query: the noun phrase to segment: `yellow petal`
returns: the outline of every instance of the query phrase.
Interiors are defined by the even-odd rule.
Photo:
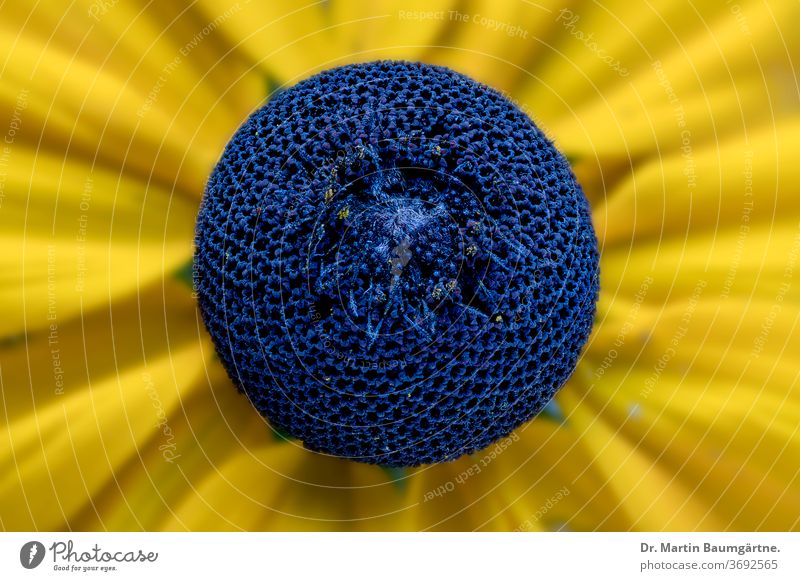
[[[3,280],[0,300],[8,309],[0,324],[0,337],[59,326],[71,317],[132,293],[185,263],[192,253],[194,205],[156,186],[126,178],[75,159],[54,157],[19,147],[8,152],[9,167],[0,214],[0,237],[4,250],[0,258]]]
[[[381,467],[355,463],[351,463],[349,467],[351,486],[348,502],[351,518],[356,519],[346,525],[354,530],[363,531],[415,531],[420,529],[420,514],[424,509],[419,502],[424,492],[424,468],[387,470]]]
[[[512,2],[497,2],[490,0],[475,0],[454,6],[443,14],[447,30],[446,40],[432,50],[429,57],[433,62],[447,66],[471,76],[497,89],[513,93],[519,81],[528,82],[532,74],[537,74],[536,60],[546,48],[540,39],[553,28],[553,9],[540,3]]]
[[[800,180],[800,167],[794,162],[792,153],[800,144],[800,118],[784,119],[778,128],[767,127],[719,144],[711,144],[695,148],[690,144],[685,152],[678,152],[639,164],[629,178],[623,181],[609,193],[605,203],[596,203],[593,216],[600,241],[606,252],[613,250],[625,252],[624,246],[636,243],[694,236],[705,232],[731,230],[745,233],[754,225],[767,224],[778,218],[798,214],[800,203],[795,197],[785,195],[786,188]]]
[[[672,298],[663,307],[648,297],[642,306],[628,309],[623,317],[610,317],[597,328],[585,360],[592,363],[576,375],[572,383],[578,406],[592,410],[598,422],[616,431],[612,437],[624,441],[647,461],[671,473],[697,503],[706,503],[706,514],[691,513],[662,521],[664,528],[700,527],[704,528],[788,530],[795,527],[794,517],[800,509],[800,498],[792,493],[796,470],[791,459],[800,453],[796,427],[800,421],[796,364],[786,355],[800,350],[797,328],[800,323],[800,305],[788,286],[777,285],[775,295],[737,296],[721,299],[701,284],[693,296]],[[795,254],[800,253],[800,235],[796,236]]]
[[[420,503],[419,517],[420,528],[430,530],[592,530],[604,524],[605,528],[625,529],[629,525],[622,515],[608,516],[615,500],[604,486],[605,480],[602,474],[592,466],[592,456],[586,453],[571,427],[540,417],[519,429],[510,438],[454,463],[425,468],[417,476],[424,476],[425,487],[415,497]]]
[[[247,56],[253,64],[268,72],[279,84],[294,82],[315,72],[332,66],[347,54],[333,30],[341,26],[352,26],[348,23],[329,22],[323,2],[307,2],[299,3],[289,0],[275,0],[268,2],[250,2],[201,0],[198,6],[205,20],[219,22],[219,28],[229,41]]]
[[[302,481],[296,482],[292,476],[300,472],[306,453],[291,444],[273,443],[235,454],[226,462],[211,467],[195,482],[190,482],[192,490],[176,508],[174,517],[169,517],[163,527],[170,530],[179,524],[193,530],[203,530],[221,528],[228,530],[268,530],[270,521],[280,516],[288,507],[283,502],[282,495],[292,493],[292,486],[303,492],[310,501],[315,492],[325,496],[324,492]],[[324,522],[319,522],[316,510],[322,509],[326,519],[342,517],[341,507],[328,506],[324,501],[300,513],[282,514],[288,520],[296,520],[295,528],[301,527],[304,518],[314,519],[313,527],[325,526]]]
[[[695,38],[708,38],[708,25],[729,15],[727,7],[718,3],[693,3],[665,0],[656,0],[633,12],[624,0],[612,0],[601,5],[579,4],[550,6],[550,34],[546,41],[548,51],[536,67],[542,86],[531,85],[532,92],[545,98],[543,114],[551,103],[551,92],[565,99],[571,107],[587,102],[597,103],[604,100],[601,96],[617,90],[640,72],[649,68],[653,60],[679,48],[679,43]]]
[[[403,511],[407,505],[405,488],[393,485],[383,469],[305,451],[299,442],[275,437],[246,399],[231,386],[217,364],[211,371],[212,389],[198,389],[175,421],[182,457],[175,462],[179,474],[154,458],[149,474],[138,468],[132,470],[126,490],[150,489],[146,481],[152,477],[158,484],[150,494],[160,494],[159,513],[149,509],[144,501],[128,511],[118,498],[114,503],[127,520],[133,512],[139,520],[145,512],[144,527],[171,530],[358,530],[372,527]]]
[[[203,20],[194,11],[171,15],[168,8],[143,10],[120,3],[97,16],[97,23],[91,14],[100,5],[89,1],[74,4],[63,13],[41,5],[28,11],[5,8],[0,19],[0,47],[7,56],[0,106],[11,115],[23,100],[23,127],[15,138],[15,147],[27,146],[83,156],[87,159],[138,175],[145,180],[158,180],[198,198],[210,170],[230,135],[253,107],[262,100],[264,91],[259,75],[249,72],[236,53],[219,42],[218,26]],[[172,23],[165,31],[164,22]]]
[[[27,343],[4,348],[2,376],[4,417],[8,422],[2,433],[2,490],[4,527],[12,529],[58,529],[71,526],[72,519],[92,505],[94,495],[114,480],[118,470],[150,448],[172,444],[169,425],[181,402],[204,369],[196,329],[185,325],[194,310],[185,291],[165,293],[171,305],[166,320],[161,288],[147,296],[115,306],[113,318],[108,311],[63,325],[56,336],[41,333]],[[182,295],[184,308],[178,307]]]
[[[601,272],[602,288],[600,305],[601,313],[610,301],[634,297],[644,285],[648,303],[660,305],[688,299],[697,293],[721,302],[732,296],[759,298],[763,300],[773,300],[780,292],[790,301],[795,294],[782,289],[786,283],[791,283],[791,277],[787,279],[785,269],[793,271],[796,258],[792,258],[800,245],[800,226],[797,219],[788,218],[779,221],[757,224],[746,230],[731,229],[718,232],[711,231],[633,247],[627,250],[622,249],[604,254],[601,259]]]
[[[588,407],[580,404],[580,400],[570,391],[565,391],[559,399],[563,403],[568,414],[568,421],[575,425],[582,443],[594,456],[593,465],[608,477],[607,486],[619,501],[607,508],[609,514],[621,513],[633,524],[632,528],[643,530],[694,530],[698,528],[718,530],[721,523],[714,519],[707,504],[697,499],[693,489],[675,478],[671,470],[660,462],[658,457],[650,457],[639,448],[640,444],[622,436],[614,423],[609,423]]]
[[[680,149],[682,132],[688,130],[694,143],[713,139],[796,107],[797,97],[792,91],[792,58],[798,47],[787,47],[777,23],[794,20],[800,13],[797,6],[789,3],[769,8],[754,2],[741,7],[747,19],[746,31],[725,4],[713,3],[699,7],[669,2],[640,17],[631,17],[626,6],[584,13],[576,6],[570,18],[579,17],[577,21],[561,19],[563,41],[552,50],[564,46],[565,52],[553,56],[540,70],[536,78],[518,92],[518,99],[531,108],[562,149],[572,156],[632,157]],[[621,63],[628,73],[622,75],[606,59]]]
[[[345,24],[335,30],[349,56],[348,61],[376,60],[380,59],[431,60],[425,56],[435,53],[435,48],[443,44],[450,29],[458,24],[450,19],[450,13],[459,7],[459,3],[452,0],[425,1],[421,0],[388,0],[380,2],[355,2],[348,0],[332,0],[330,9],[332,22]]]
[[[180,406],[169,415],[169,425],[173,440],[166,439],[162,432],[154,431],[150,440],[115,473],[115,478],[94,495],[92,504],[86,506],[70,523],[79,530],[161,530],[168,516],[172,519],[169,530],[186,530],[185,516],[177,512],[185,499],[197,493],[192,484],[216,472],[218,466],[237,454],[248,454],[247,450],[257,448],[272,440],[271,432],[246,398],[234,388],[218,361],[211,358],[208,343],[202,345],[205,364],[204,376],[197,381],[180,401]],[[194,524],[199,528],[212,529],[225,525],[223,518],[219,516],[214,520]]]

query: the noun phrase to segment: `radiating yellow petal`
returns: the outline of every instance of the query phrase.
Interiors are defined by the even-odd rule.
[[[4,348],[1,374],[3,398],[2,469],[3,526],[8,529],[56,529],[72,526],[72,519],[93,503],[93,496],[116,479],[116,472],[150,447],[169,446],[174,438],[169,431],[171,418],[179,411],[180,402],[204,370],[196,329],[184,324],[195,312],[186,292],[166,292],[171,305],[166,315],[160,289],[155,289],[141,302],[134,300],[115,306],[113,313],[97,313],[82,321],[74,320],[59,327],[58,333],[41,332],[27,342]]]
[[[178,523],[192,530],[206,530],[210,524],[214,529],[221,528],[231,530],[269,530],[268,523],[288,507],[282,501],[283,494],[293,494],[292,488],[300,489],[311,499],[315,492],[325,497],[325,492],[302,482],[296,482],[290,477],[303,467],[306,453],[291,444],[273,442],[232,456],[227,462],[212,467],[196,482],[191,483],[193,491],[185,496],[175,512],[175,517],[169,517],[163,526],[168,529],[174,528]],[[314,508],[325,510],[326,517],[336,520],[344,516],[341,506],[329,506],[324,502],[299,515],[289,514],[285,517],[297,516],[315,519],[312,528],[325,527],[325,523],[316,519]]]
[[[744,232],[754,226],[768,224],[777,219],[800,213],[800,199],[785,195],[786,189],[800,180],[800,167],[795,163],[793,153],[800,144],[800,118],[784,119],[778,128],[765,126],[749,134],[717,145],[711,144],[667,155],[638,165],[632,175],[609,192],[604,203],[596,203],[593,215],[601,244],[607,252],[619,245],[640,244],[644,241],[658,241],[676,237],[682,238],[715,231],[725,235],[731,230]]]
[[[624,529],[629,525],[622,515],[609,516],[614,500],[605,486],[603,474],[591,466],[592,456],[587,454],[571,426],[558,424],[546,418],[538,418],[518,430],[508,440],[450,464],[428,467],[416,475],[424,477],[425,487],[417,493],[420,528],[432,530],[593,530],[604,522],[606,528]]]
[[[714,139],[797,107],[797,84],[792,80],[793,62],[800,51],[795,40],[784,37],[778,23],[796,18],[800,13],[796,5],[786,3],[769,8],[755,1],[739,7],[747,17],[745,30],[726,4],[712,3],[699,5],[666,2],[659,7],[646,8],[640,20],[630,19],[627,7],[611,7],[586,13],[578,6],[556,24],[563,27],[562,42],[553,47],[567,51],[553,56],[526,88],[520,89],[516,97],[530,107],[567,155],[626,158],[679,150],[683,131],[688,131],[692,144]],[[616,62],[622,63],[628,74],[620,74]]]
[[[0,236],[4,249],[0,259],[3,281],[0,299],[8,310],[0,323],[0,336],[6,337],[59,325],[76,315],[132,293],[185,263],[191,256],[195,209],[192,204],[152,184],[135,180],[75,159],[64,159],[19,148],[11,151],[0,213]]]
[[[721,522],[713,518],[707,505],[693,496],[693,489],[675,478],[672,472],[658,462],[658,458],[650,457],[639,449],[638,442],[627,439],[620,433],[614,424],[608,423],[585,406],[577,405],[579,400],[568,390],[560,398],[568,412],[568,419],[579,430],[581,441],[594,455],[594,466],[607,476],[607,485],[619,502],[607,509],[611,515],[619,511],[640,530],[663,530],[670,527],[679,530],[694,530],[699,527],[699,523],[705,523],[704,528],[715,530],[721,528]]]
[[[87,1],[73,4],[63,13],[42,4],[25,11],[6,6],[0,13],[0,46],[5,56],[0,106],[10,117],[22,101],[22,130],[15,136],[14,148],[30,147],[81,155],[97,164],[104,164],[139,175],[143,180],[158,180],[199,199],[207,176],[227,140],[249,112],[263,99],[264,89],[259,75],[248,69],[235,51],[221,43],[217,23],[207,21],[195,12],[182,9],[171,15],[169,8],[136,8],[121,2],[94,16],[92,11],[104,4]]]
[[[437,47],[449,45],[449,33],[459,22],[450,17],[462,5],[454,0],[387,0],[380,2],[355,2],[348,0],[331,0],[331,17],[334,22],[354,24],[337,28],[336,32],[351,55],[350,60],[402,59],[407,60],[431,60],[427,56],[435,53]]]
[[[642,244],[631,249],[606,253],[601,260],[601,275],[603,282],[600,305],[601,310],[619,295],[633,298],[646,281],[652,278],[646,292],[648,301],[664,304],[668,301],[676,304],[697,294],[722,302],[734,295],[772,300],[792,278],[787,279],[785,270],[788,266],[793,272],[796,259],[792,257],[800,245],[800,219],[789,218],[772,223],[757,224],[747,230],[732,229],[719,232],[710,231],[658,243]],[[790,300],[794,295],[783,290],[786,300]]]
[[[490,0],[473,0],[457,4],[443,14],[448,30],[442,46],[430,51],[430,59],[437,64],[444,65],[469,75],[495,88],[512,94],[520,82],[525,83],[530,80],[530,71],[538,69],[534,64],[536,59],[546,48],[541,39],[553,30],[553,6],[542,5],[555,3],[511,2],[498,2]]]
[[[393,484],[383,468],[361,465],[303,450],[297,441],[286,442],[271,440],[262,433],[260,442],[253,442],[245,449],[238,449],[225,461],[208,466],[194,474],[181,473],[191,490],[185,490],[182,499],[161,527],[168,529],[187,527],[193,530],[351,530],[414,530],[419,507],[409,496],[418,480],[413,474],[408,476],[408,484]],[[217,448],[218,442],[206,441],[204,445]]]
[[[205,373],[181,400],[180,406],[169,415],[169,425],[175,442],[166,441],[162,433],[154,431],[149,442],[140,447],[138,455],[132,456],[126,464],[115,472],[115,479],[94,495],[92,503],[73,519],[74,526],[82,530],[108,529],[113,530],[160,530],[169,514],[173,518],[171,530],[185,530],[186,524],[177,510],[187,497],[196,493],[193,485],[235,454],[247,454],[247,450],[261,446],[272,439],[270,430],[245,397],[235,389],[217,360],[209,360],[209,345],[204,345]],[[223,514],[216,519],[205,522],[200,528],[214,528],[225,524]]]
[[[739,137],[748,127],[755,128],[766,122],[771,124],[774,115],[786,113],[787,107],[776,110],[778,104],[773,96],[780,88],[781,81],[770,79],[768,83],[759,75],[737,78],[735,86],[729,81],[706,87],[701,91],[681,99],[679,104],[670,101],[666,92],[663,100],[646,103],[636,94],[628,104],[594,103],[591,109],[578,110],[570,117],[549,127],[560,147],[572,155],[597,155],[603,157],[636,158],[657,152],[661,155],[685,154],[688,158],[700,147],[708,148],[717,145],[718,140],[729,138],[733,134]],[[653,78],[650,82],[657,83],[659,79]]]
[[[626,316],[599,326],[586,357],[591,366],[578,373],[566,393],[574,393],[570,405],[592,411],[596,422],[616,431],[607,437],[627,441],[631,456],[641,455],[640,465],[650,462],[670,472],[694,500],[679,504],[681,509],[695,501],[706,503],[706,514],[677,515],[663,520],[664,528],[768,529],[783,530],[795,527],[800,501],[792,485],[797,476],[798,432],[800,407],[797,403],[800,375],[789,353],[800,352],[800,303],[786,286],[778,286],[774,296],[760,292],[757,298],[737,296],[721,299],[700,286],[700,293],[689,297],[675,297],[662,307],[656,303],[629,310]],[[800,235],[794,253],[800,252]]]
[[[337,60],[347,57],[349,53],[344,51],[338,35],[332,31],[336,28],[352,24],[328,21],[326,2],[309,0],[298,2],[290,0],[275,0],[268,2],[250,2],[201,0],[198,5],[206,20],[218,22],[220,30],[237,49],[247,55],[253,64],[265,71],[279,84],[295,81],[337,64]]]
[[[617,91],[638,73],[649,68],[654,59],[680,49],[681,44],[695,38],[707,38],[709,26],[731,14],[724,5],[713,2],[694,2],[662,0],[653,1],[633,12],[624,0],[612,0],[601,5],[585,3],[563,3],[551,7],[550,25],[553,32],[547,42],[549,52],[536,69],[545,86],[531,86],[535,93],[545,96],[549,89],[555,89],[558,95],[567,99],[566,105],[574,107],[587,102],[595,104],[603,102],[607,93]],[[543,107],[543,114],[551,103],[547,97]]]

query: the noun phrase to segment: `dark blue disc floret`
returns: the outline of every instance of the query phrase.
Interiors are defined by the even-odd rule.
[[[248,119],[231,140],[208,183],[197,221],[195,271],[200,310],[222,361],[233,380],[274,428],[300,439],[309,449],[366,462],[400,466],[446,461],[483,448],[537,414],[570,375],[591,329],[598,291],[598,254],[588,204],[565,159],[527,116],[501,94],[449,69],[417,63],[384,61],[347,66],[323,72],[277,95]]]

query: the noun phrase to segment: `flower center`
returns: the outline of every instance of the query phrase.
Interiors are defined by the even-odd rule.
[[[210,179],[198,218],[196,259],[199,302],[203,318],[224,364],[236,384],[275,428],[298,438],[310,449],[373,463],[410,465],[447,460],[482,448],[537,414],[571,373],[591,327],[598,288],[598,256],[588,205],[564,158],[522,112],[498,93],[448,69],[414,63],[380,62],[348,66],[321,73],[280,94],[252,116],[231,141]]]

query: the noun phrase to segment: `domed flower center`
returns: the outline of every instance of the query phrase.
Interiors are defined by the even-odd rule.
[[[411,465],[448,460],[484,447],[537,414],[570,374],[591,328],[598,288],[598,256],[588,205],[564,158],[521,111],[496,92],[448,69],[414,63],[378,62],[343,67],[319,74],[278,95],[248,120],[232,139],[210,179],[198,219],[196,257],[200,310],[221,358],[234,381],[273,426],[298,438],[309,448],[362,461],[392,465]]]

